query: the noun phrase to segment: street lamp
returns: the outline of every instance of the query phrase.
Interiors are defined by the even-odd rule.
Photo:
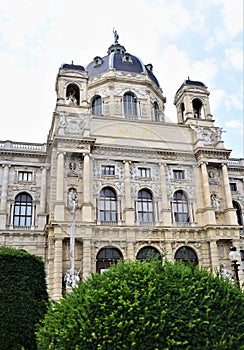
[[[239,286],[240,286],[239,281],[239,277],[238,270],[239,272],[238,266],[239,268],[240,264],[238,264],[239,257],[240,257],[238,252],[236,248],[237,247],[230,247],[230,249],[229,258],[232,263],[231,266],[233,266],[235,274],[235,279],[238,285]]]

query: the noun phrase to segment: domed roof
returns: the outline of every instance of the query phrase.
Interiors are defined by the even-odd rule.
[[[152,64],[144,65],[143,63],[139,58],[126,52],[124,46],[120,45],[116,39],[115,43],[110,46],[108,50],[107,55],[103,57],[96,56],[92,62],[90,62],[86,68],[86,70],[88,73],[88,77],[92,77],[98,74],[100,74],[112,69],[120,71],[129,72],[134,73],[147,74],[152,81],[159,87],[160,86],[158,81],[154,75],[152,71]]]

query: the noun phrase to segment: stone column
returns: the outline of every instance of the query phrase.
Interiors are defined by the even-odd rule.
[[[165,257],[168,261],[173,262],[174,260],[173,252],[172,247],[172,243],[170,241],[166,241],[165,247],[166,253],[166,257]]]
[[[3,165],[3,169],[2,188],[1,194],[0,211],[0,228],[4,229],[6,228],[7,214],[7,197],[8,187],[9,173],[10,165]]]
[[[205,222],[202,224],[216,224],[216,220],[214,210],[211,205],[210,192],[208,177],[207,168],[206,163],[202,162],[200,166],[201,166],[202,188],[204,203],[205,206],[204,211]]]
[[[170,226],[171,224],[171,213],[169,205],[169,201],[167,195],[167,185],[165,167],[167,165],[163,164],[160,164],[160,184],[162,196],[161,198],[162,204],[162,216],[158,220],[164,224],[164,226]]]
[[[63,152],[59,152],[57,158],[57,166],[56,185],[56,202],[54,212],[54,216],[55,220],[64,220],[64,154]]]
[[[226,202],[226,210],[225,212],[226,224],[235,225],[237,225],[237,221],[236,212],[233,206],[231,193],[229,180],[227,166],[226,164],[222,164],[222,171],[224,190]]]
[[[53,291],[52,296],[54,300],[59,300],[62,296],[62,282],[63,274],[62,267],[63,263],[62,259],[63,255],[62,250],[62,239],[60,238],[55,238],[54,245],[54,262],[53,267],[54,265],[53,278]]]
[[[92,213],[91,194],[91,186],[92,182],[91,179],[90,158],[89,154],[84,154],[83,163],[83,197],[82,216],[82,220],[85,221],[92,221]]]
[[[87,278],[91,275],[92,271],[91,260],[91,240],[89,239],[83,239],[83,276],[83,280]]]
[[[40,202],[40,206],[38,216],[39,217],[38,224],[39,228],[43,228],[46,223],[46,199],[47,185],[46,172],[46,168],[44,167],[40,169],[42,170],[41,178],[41,185]]]
[[[215,273],[219,270],[220,266],[219,259],[219,253],[217,245],[217,241],[215,240],[211,240],[210,242],[210,246],[211,264],[212,272]]]
[[[125,221],[126,225],[133,225],[135,220],[134,209],[132,205],[131,190],[131,182],[130,165],[130,161],[124,161],[124,178],[125,194],[125,198],[124,203],[125,207],[124,211],[125,215]]]
[[[64,182],[63,184],[64,177],[64,156],[63,152],[59,152],[57,158],[57,175],[56,180],[57,178],[56,189],[56,200],[59,201],[63,202],[64,194]]]

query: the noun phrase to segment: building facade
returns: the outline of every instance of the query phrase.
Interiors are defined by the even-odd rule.
[[[84,279],[94,272],[101,272],[119,259],[127,260],[146,259],[148,252],[163,254],[169,261],[189,259],[200,266],[209,268],[214,272],[222,267],[228,271],[232,270],[228,255],[231,246],[235,246],[243,260],[244,248],[243,223],[244,193],[243,175],[244,171],[244,159],[230,159],[231,151],[225,148],[221,137],[222,129],[215,126],[210,107],[209,91],[203,82],[186,80],[177,91],[174,100],[178,123],[165,121],[165,109],[166,99],[150,64],[144,65],[140,59],[128,53],[115,36],[115,40],[104,57],[97,56],[87,67],[71,64],[63,64],[57,73],[56,84],[57,100],[47,141],[43,144],[21,143],[6,141],[0,142],[0,159],[2,166],[0,170],[1,197],[0,206],[0,244],[26,250],[42,257],[45,261],[49,294],[54,299],[61,298],[65,282],[74,276]],[[239,278],[243,281],[243,266],[240,258]]]

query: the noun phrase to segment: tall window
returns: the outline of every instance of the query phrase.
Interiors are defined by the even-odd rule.
[[[129,92],[124,94],[123,99],[124,114],[127,116],[137,116],[137,100],[135,95]]]
[[[100,215],[100,221],[111,221],[117,221],[117,201],[116,194],[112,188],[106,187],[101,190],[100,195],[100,205],[99,209]]]
[[[93,99],[92,104],[92,115],[101,116],[102,114],[102,98],[99,96],[97,96]]]
[[[26,227],[30,227],[32,223],[32,197],[28,194],[24,192],[16,196],[14,205],[13,224],[15,226]]]
[[[173,202],[173,209],[174,221],[176,222],[185,223],[190,222],[188,201],[186,194],[181,190],[179,190],[174,193]]]
[[[149,190],[143,189],[138,192],[137,207],[137,220],[140,222],[153,222],[154,217],[153,208],[153,198],[151,193]]]

